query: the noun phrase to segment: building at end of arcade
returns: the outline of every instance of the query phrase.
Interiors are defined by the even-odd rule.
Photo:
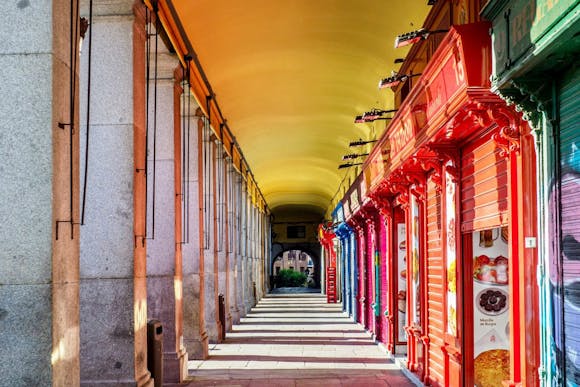
[[[449,30],[437,40],[429,38],[413,47],[399,73],[420,75],[394,89],[398,108],[362,166],[362,170],[335,208],[321,238],[327,255],[336,256],[337,292],[345,311],[377,338],[392,355],[404,355],[406,368],[427,385],[503,386],[574,385],[580,384],[580,332],[576,322],[580,316],[580,188],[580,124],[578,54],[580,46],[580,3],[571,0],[551,1],[488,1],[483,8],[462,6],[465,2],[437,2],[423,26],[428,30]]]

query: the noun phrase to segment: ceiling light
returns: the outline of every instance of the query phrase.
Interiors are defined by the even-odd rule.
[[[372,109],[371,111],[366,112],[362,115],[357,116],[356,115],[354,123],[359,123],[372,122],[376,120],[382,119],[387,120],[385,119],[390,119],[393,117],[382,117],[383,114],[388,113],[392,113],[397,111],[397,109],[387,110]]]
[[[431,34],[438,33],[444,33],[449,31],[447,30],[439,30],[429,31],[423,28],[421,29],[403,34],[396,37],[395,42],[395,48],[397,48],[412,44],[413,44],[419,41],[424,40]]]
[[[422,75],[420,73],[418,74],[397,74],[387,78],[382,79],[379,83],[378,88],[381,89],[389,87],[394,87],[405,81],[410,78]]]
[[[354,166],[358,165],[362,165],[364,163],[346,163],[344,164],[340,164],[338,167],[338,169],[348,168]]]
[[[373,143],[378,141],[376,140],[369,140],[365,141],[361,139],[357,140],[359,141],[354,141],[349,143],[349,147],[360,146],[365,145],[369,143]]]
[[[355,159],[360,157],[367,156],[370,154],[368,153],[356,154],[352,153],[354,154],[348,154],[343,156],[342,159],[342,160]]]

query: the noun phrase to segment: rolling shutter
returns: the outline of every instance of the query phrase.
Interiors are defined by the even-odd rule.
[[[507,223],[508,209],[508,167],[506,159],[500,155],[500,149],[490,137],[494,131],[490,131],[481,138],[464,147],[462,151],[461,164],[461,190],[462,232],[467,232],[497,227]]]
[[[428,359],[429,376],[433,385],[445,385],[444,358],[441,349],[444,345],[443,339],[445,330],[443,321],[444,305],[443,299],[444,291],[443,285],[444,271],[443,273],[444,266],[442,257],[441,234],[441,195],[437,190],[436,184],[429,180],[427,186],[427,303],[428,323],[427,330],[430,342]]]
[[[575,69],[565,74],[559,93],[561,176],[561,240],[562,262],[562,279],[564,288],[563,324],[565,341],[563,339],[564,351],[566,383],[574,382],[580,383],[580,360],[577,355],[580,351],[580,295],[580,131],[580,71]]]

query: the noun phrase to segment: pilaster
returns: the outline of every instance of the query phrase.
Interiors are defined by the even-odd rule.
[[[149,88],[149,108],[148,165],[152,166],[147,173],[148,186],[147,221],[151,236],[147,243],[147,290],[148,318],[158,320],[163,324],[163,334],[164,382],[178,383],[187,377],[187,353],[183,345],[182,328],[182,269],[180,236],[176,235],[176,218],[179,214],[175,200],[180,177],[179,161],[180,155],[180,130],[179,113],[181,90],[175,90],[175,86],[180,84],[173,76],[179,64],[177,57],[169,53],[157,35],[151,35],[150,61],[154,66],[150,73]]]
[[[91,60],[91,88],[89,129],[83,125],[81,137],[85,139],[90,128],[89,158],[87,181],[85,220],[81,235],[80,280],[80,325],[81,385],[150,386],[153,382],[147,369],[146,336],[147,314],[145,208],[146,177],[145,172],[145,41],[145,12],[143,4],[126,1],[96,1],[91,26],[92,51]],[[86,77],[89,55],[81,55],[81,110],[87,106]],[[80,117],[87,117],[85,110]]]
[[[201,149],[202,145],[201,128],[203,127],[201,119],[196,112],[198,107],[196,101],[188,91],[190,86],[186,83],[183,88],[182,117],[184,123],[181,134],[183,140],[182,159],[183,185],[181,194],[183,212],[182,231],[183,289],[183,329],[184,345],[190,359],[206,359],[208,355],[208,338],[205,326],[205,310],[204,306],[205,298],[203,248],[202,244],[204,239],[203,230],[203,218],[200,210],[202,203],[200,169],[198,164],[202,158]]]
[[[0,16],[0,63],[3,73],[0,88],[4,97],[0,103],[0,158],[3,171],[0,175],[0,215],[2,219],[0,230],[2,269],[0,275],[0,370],[6,383],[16,386],[39,385],[62,385],[79,386],[79,299],[78,264],[79,259],[78,110],[78,54],[72,49],[78,41],[78,30],[70,32],[71,21],[78,10],[70,2],[55,0],[41,3],[20,2],[6,4]],[[57,221],[59,226],[58,240],[56,232]]]

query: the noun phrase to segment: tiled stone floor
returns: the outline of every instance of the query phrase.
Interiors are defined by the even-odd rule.
[[[227,333],[225,343],[211,345],[209,360],[189,362],[189,374],[192,380],[187,386],[241,386],[245,387],[304,386],[330,387],[335,386],[414,386],[400,370],[371,339],[369,334],[343,314],[339,304],[327,304],[325,298],[317,294],[272,294],[263,299],[232,331]]]

